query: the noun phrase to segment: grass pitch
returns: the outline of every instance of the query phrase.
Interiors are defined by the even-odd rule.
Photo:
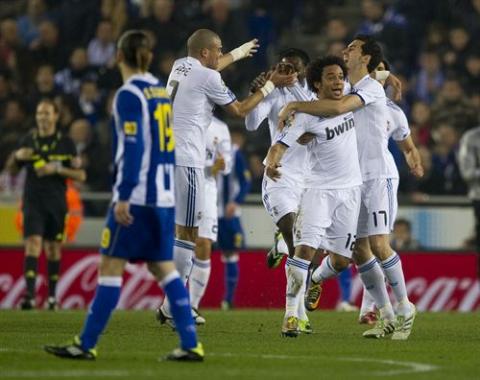
[[[30,312],[12,311],[0,311],[0,379],[54,379],[58,378],[81,379],[226,379],[381,379],[480,379],[480,314],[426,313],[418,315],[413,333],[408,341],[368,340],[360,336],[365,327],[356,323],[357,313],[319,312],[309,314],[316,333],[295,338],[284,338],[279,335],[283,315],[282,311],[206,311],[207,325],[199,328],[199,336],[206,350],[205,363],[179,363],[163,362],[158,360],[177,345],[177,336],[168,328],[157,323],[152,312],[140,311],[117,311],[98,345],[99,357],[95,362],[81,362],[56,358],[43,352],[42,345],[48,343],[62,343],[80,331],[85,314],[83,311],[63,311],[59,312],[37,311]]]

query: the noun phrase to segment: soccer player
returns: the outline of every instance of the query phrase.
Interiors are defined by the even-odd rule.
[[[205,324],[205,318],[198,313],[199,305],[207,287],[210,275],[212,244],[217,241],[218,228],[217,185],[217,178],[219,174],[229,174],[232,166],[232,147],[230,134],[227,125],[220,120],[214,117],[206,132],[206,151],[205,174],[205,211],[199,225],[198,236],[196,243],[195,256],[191,273],[189,277],[189,290],[192,308],[196,324]]]
[[[238,117],[244,117],[249,112],[278,85],[290,85],[295,79],[295,75],[283,75],[277,72],[272,73],[265,85],[259,91],[240,102],[222,81],[219,71],[233,62],[252,55],[258,46],[255,39],[222,56],[222,42],[217,34],[207,29],[199,29],[190,36],[187,42],[188,56],[175,61],[168,80],[167,88],[173,104],[173,128],[177,142],[175,175],[176,179],[175,195],[177,202],[177,209],[175,218],[176,228],[176,237],[174,245],[174,260],[184,282],[186,282],[192,266],[192,259],[198,234],[198,226],[204,210],[204,172],[206,145],[206,131],[211,121],[214,105],[220,105],[229,113]],[[157,311],[157,318],[164,324],[170,316],[168,298]]]
[[[38,259],[44,247],[47,259],[48,281],[48,309],[55,310],[57,306],[56,297],[56,286],[59,278],[61,251],[61,245],[64,238],[65,222],[67,211],[66,193],[67,189],[66,179],[70,178],[79,181],[84,181],[86,177],[86,171],[80,167],[80,162],[74,144],[70,138],[57,129],[57,124],[59,117],[59,113],[55,103],[47,98],[39,102],[36,109],[36,130],[28,134],[20,143],[20,148],[13,153],[7,163],[7,169],[12,173],[16,173],[25,165],[27,174],[23,196],[23,218],[25,245],[25,253],[24,272],[26,284],[26,294],[20,306],[24,310],[35,309],[35,286],[37,274]]]
[[[284,255],[289,254],[292,258],[294,253],[293,238],[293,229],[302,193],[304,189],[305,168],[306,164],[307,150],[304,145],[294,142],[286,152],[282,159],[282,177],[276,181],[271,180],[268,176],[264,175],[262,190],[262,200],[267,211],[278,228],[280,233],[276,233],[274,246],[267,255],[267,265],[272,268],[279,265]],[[300,49],[290,48],[280,53],[280,63],[285,69],[297,73],[298,80],[292,87],[277,88],[257,105],[247,116],[245,120],[247,130],[252,131],[257,130],[264,120],[268,121],[272,146],[275,142],[280,132],[278,128],[278,113],[288,102],[296,100],[312,100],[316,98],[315,94],[309,89],[306,80],[306,68],[310,60],[308,54]],[[300,330],[304,332],[313,332],[304,307],[303,297],[301,297],[298,304],[299,322]]]
[[[302,286],[307,280],[309,266],[318,248],[330,252],[322,263],[328,262],[329,268],[337,273],[347,268],[350,263],[360,207],[360,200],[362,180],[358,157],[354,117],[350,111],[333,117],[323,118],[298,113],[294,115],[293,123],[277,137],[277,141],[269,150],[266,161],[266,173],[274,182],[281,177],[282,157],[301,135],[308,132],[316,136],[308,146],[308,166],[310,170],[305,180],[305,191],[302,197],[295,235],[295,255],[289,261],[287,281],[286,311],[281,331],[284,336],[298,336],[297,298],[302,295],[301,290]],[[347,69],[342,59],[333,55],[312,62],[307,69],[307,82],[312,91],[316,89],[318,99],[342,99]]]
[[[238,250],[243,249],[245,244],[244,232],[241,223],[240,217],[241,213],[240,209],[240,205],[244,203],[245,198],[249,191],[251,184],[251,176],[245,159],[241,150],[245,140],[244,134],[238,130],[232,132],[232,169],[230,173],[222,175],[218,179],[219,217],[218,246],[222,253],[222,259],[224,263],[225,283],[225,292],[221,306],[223,310],[228,310],[233,308],[234,304],[234,299],[239,277],[239,257]]]
[[[392,217],[395,211],[396,202],[394,190],[399,179],[392,176],[389,169],[395,164],[387,146],[387,117],[388,113],[386,96],[383,87],[369,75],[378,65],[383,57],[379,44],[371,36],[357,35],[344,51],[344,59],[348,68],[348,75],[352,93],[338,100],[326,99],[310,102],[294,102],[286,106],[279,117],[281,124],[292,111],[308,113],[314,115],[330,116],[353,111],[357,128],[358,151],[363,180],[362,191],[362,200],[357,231],[354,258],[363,282],[379,307],[380,318],[374,328],[364,332],[364,337],[379,338],[393,334],[391,339],[400,340],[407,339],[411,331],[416,313],[416,308],[408,299],[400,257],[390,248],[389,235],[394,221]],[[328,265],[328,260],[324,260],[321,266],[312,274],[306,301],[311,309],[315,309],[321,293],[321,282],[336,275],[336,271]],[[384,284],[382,268],[388,281],[391,285],[398,304],[395,315]]]
[[[172,113],[168,94],[157,79],[147,72],[153,56],[149,39],[143,31],[131,30],[124,33],[118,41],[117,60],[124,84],[116,93],[113,106],[114,122],[113,136],[115,172],[112,204],[108,212],[106,226],[102,234],[98,286],[81,334],[75,337],[72,343],[64,346],[44,346],[47,352],[63,358],[94,360],[97,355],[95,348],[100,335],[104,330],[119,299],[124,269],[129,259],[146,261],[149,269],[171,301],[171,311],[182,346],[169,354],[165,359],[179,361],[202,361],[204,356],[202,345],[197,342],[196,332],[187,291],[172,260],[173,251],[175,202],[174,195],[174,166],[175,142],[172,130]]]
[[[405,114],[400,107],[391,100],[387,98],[388,113],[387,114],[387,138],[392,138],[397,144],[404,155],[407,164],[412,174],[417,177],[422,177],[424,173],[420,155],[412,139],[407,118]],[[362,302],[359,319],[360,323],[365,323],[370,324],[375,314],[373,311],[375,306],[373,298],[369,295],[368,291],[364,288]],[[379,63],[374,72],[377,79],[384,87],[386,79],[380,79],[387,77],[390,70],[388,62],[384,59]],[[397,181],[393,190],[395,200],[393,204],[393,209],[390,218],[394,222],[396,218],[397,205],[396,198],[398,183]],[[395,164],[389,161],[389,173],[392,178],[399,178],[398,170]]]

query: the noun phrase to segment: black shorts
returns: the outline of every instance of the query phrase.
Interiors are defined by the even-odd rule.
[[[45,240],[54,241],[62,241],[64,237],[65,221],[67,213],[67,209],[66,205],[62,204],[53,205],[49,204],[41,204],[28,201],[24,203],[23,211],[24,238],[34,235],[41,235]]]

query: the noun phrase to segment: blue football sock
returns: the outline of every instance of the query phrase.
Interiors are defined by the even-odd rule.
[[[87,318],[84,324],[83,330],[80,336],[81,345],[84,350],[87,350],[95,347],[100,335],[106,327],[112,312],[115,308],[120,297],[121,286],[122,282],[122,277],[100,277],[98,283],[95,296],[89,310]]]
[[[349,267],[341,272],[339,275],[339,281],[341,296],[342,301],[345,302],[350,302],[352,283],[351,285],[352,279],[352,275],[351,268]]]
[[[239,276],[239,269],[238,258],[234,260],[227,259],[229,260],[225,264],[225,293],[224,300],[228,302],[232,306],[234,298]]]
[[[170,311],[174,320],[176,329],[180,337],[182,349],[186,350],[194,348],[197,346],[197,340],[195,323],[192,316],[191,307],[187,291],[177,271],[174,271],[165,277],[161,284],[161,286],[169,300],[170,304]]]

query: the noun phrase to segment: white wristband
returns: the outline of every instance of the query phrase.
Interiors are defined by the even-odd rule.
[[[390,71],[386,70],[382,70],[384,71],[375,71],[375,79],[381,81],[383,81],[387,79],[390,74]]]
[[[265,98],[267,96],[275,89],[275,86],[272,81],[268,80],[262,88],[260,88],[260,90]]]
[[[243,58],[244,54],[241,48],[241,47],[234,49],[229,53],[232,55],[233,59],[234,63],[235,62]]]

